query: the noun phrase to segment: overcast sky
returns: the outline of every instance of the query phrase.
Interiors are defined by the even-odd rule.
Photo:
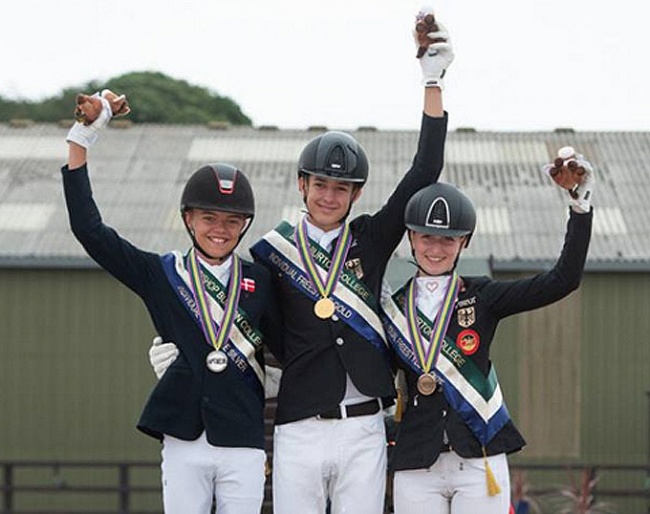
[[[17,0],[4,5],[0,34],[0,96],[40,100],[65,88],[134,71],[159,71],[232,98],[257,125],[277,125],[283,128],[303,128],[310,125],[325,125],[330,128],[351,129],[364,125],[396,129],[418,128],[422,97],[419,70],[411,34],[415,14],[423,2],[410,0],[199,0],[114,0],[109,2],[80,0]],[[650,130],[650,35],[649,0],[439,0],[430,3],[450,32],[457,56],[446,78],[445,105],[450,114],[450,127],[466,126],[484,130],[546,130],[564,126],[584,130]]]

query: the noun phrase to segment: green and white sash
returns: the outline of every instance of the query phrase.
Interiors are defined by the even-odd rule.
[[[487,378],[470,359],[466,357],[449,336],[444,337],[439,354],[432,371],[443,384],[443,391],[448,402],[462,418],[484,447],[497,434],[510,419],[497,379],[495,368],[491,367]],[[391,297],[382,298],[382,319],[388,341],[401,359],[418,375],[424,372],[417,349],[410,337],[409,323],[404,307],[407,300],[406,286],[398,291]],[[430,337],[434,328],[434,323],[417,310],[417,321],[419,329],[423,336]]]

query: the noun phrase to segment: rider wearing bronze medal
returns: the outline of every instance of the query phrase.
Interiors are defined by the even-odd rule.
[[[156,384],[140,417],[138,429],[162,442],[163,503],[166,514],[208,514],[215,498],[220,509],[247,514],[259,514],[263,500],[265,455],[262,332],[268,344],[278,341],[281,333],[272,325],[277,316],[273,311],[275,305],[269,272],[262,266],[236,258],[233,252],[252,220],[254,213],[253,193],[244,174],[232,165],[222,163],[207,165],[196,171],[187,182],[182,197],[182,216],[193,243],[192,249],[186,255],[176,252],[160,255],[137,248],[104,223],[92,196],[86,161],[87,151],[111,118],[110,105],[102,100],[101,116],[88,126],[76,122],[66,137],[69,144],[68,164],[61,170],[72,232],[96,262],[142,298],[147,307],[156,330],[166,340],[173,340],[179,348],[174,351],[175,360]],[[215,348],[204,331],[215,332],[224,318],[213,319],[218,311],[227,317],[236,313],[247,321],[248,336],[234,323]],[[228,296],[237,299],[222,305],[210,294],[219,287]],[[232,281],[234,264],[239,259],[242,274]],[[191,257],[195,257],[197,281],[191,279]],[[240,291],[240,281],[255,285],[254,290]],[[226,365],[228,355],[238,356],[238,365]],[[152,192],[143,190],[143,200],[151,201]],[[216,360],[206,360],[210,352],[218,352]],[[204,281],[210,281],[210,293],[203,289]],[[225,480],[210,477],[227,476]]]
[[[401,514],[425,512],[429,514],[502,514],[508,511],[510,499],[509,473],[506,455],[521,449],[525,441],[508,416],[489,356],[490,345],[499,321],[506,316],[542,307],[566,296],[579,287],[582,276],[591,234],[593,174],[590,164],[578,155],[577,160],[587,171],[586,180],[578,187],[576,198],[569,196],[570,209],[564,246],[558,260],[552,269],[529,278],[509,281],[496,281],[486,277],[458,277],[455,270],[461,252],[469,243],[475,229],[476,213],[472,201],[456,187],[444,183],[433,184],[416,193],[408,203],[404,215],[412,252],[418,271],[408,284],[393,295],[383,294],[384,322],[394,335],[390,339],[406,377],[408,399],[402,418],[390,465],[394,473],[394,513]],[[431,369],[441,384],[430,395],[422,385],[425,380],[413,335],[408,328],[415,318],[422,329],[423,352],[427,351],[427,337],[435,328],[434,321],[445,307],[445,292],[455,281],[460,287],[444,337],[442,350]],[[413,309],[405,309],[410,285],[416,292]],[[490,417],[483,414],[489,404],[495,413]],[[458,304],[471,307],[471,311],[457,308]],[[472,383],[480,385],[470,395]]]

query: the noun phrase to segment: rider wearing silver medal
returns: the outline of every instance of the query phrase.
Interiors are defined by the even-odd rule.
[[[86,161],[87,151],[111,118],[110,105],[102,98],[103,108],[100,117],[89,126],[77,122],[68,133],[68,164],[61,170],[72,231],[90,256],[101,266],[142,298],[160,337],[176,344],[166,356],[168,369],[159,378],[144,408],[137,426],[144,433],[162,441],[162,474],[164,510],[166,514],[209,514],[215,500],[218,513],[259,514],[263,500],[265,476],[264,427],[264,369],[261,340],[270,345],[281,337],[273,324],[277,317],[269,273],[264,267],[240,259],[233,253],[254,216],[253,194],[245,175],[232,165],[221,163],[206,165],[191,175],[183,191],[181,215],[193,243],[192,249],[185,255],[179,252],[160,255],[137,248],[104,223],[92,195]],[[241,279],[232,280],[232,290],[239,293],[237,302],[219,302],[208,294],[204,296],[204,316],[200,311],[194,289],[204,289],[203,280],[211,282],[210,294],[216,287],[226,291],[233,273],[233,261],[241,265]],[[207,324],[213,322],[212,333],[221,320],[212,318],[220,309],[225,313],[238,312],[252,329],[242,330],[234,323],[215,348],[206,336]],[[193,283],[190,277],[190,256],[196,259],[198,281]],[[223,365],[230,354],[237,358],[237,364]],[[207,355],[214,351],[219,352],[214,365]]]

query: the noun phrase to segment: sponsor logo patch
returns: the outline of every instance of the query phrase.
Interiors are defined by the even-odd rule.
[[[463,330],[458,334],[456,342],[457,347],[466,355],[471,355],[475,353],[478,349],[480,345],[480,338],[477,332],[473,330]]]

